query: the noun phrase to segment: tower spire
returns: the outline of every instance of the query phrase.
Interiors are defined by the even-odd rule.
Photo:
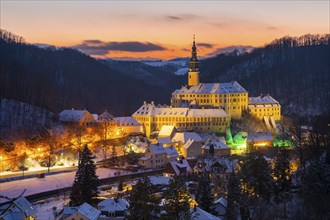
[[[197,54],[197,50],[195,42],[195,33],[193,36],[193,43],[191,57],[189,64],[190,62],[190,71],[198,71],[198,63]]]
[[[188,78],[188,86],[195,86],[199,84],[199,68],[198,64],[199,62],[197,58],[197,50],[195,40],[195,33],[193,36],[193,42],[191,56],[189,63],[190,69],[189,67]]]

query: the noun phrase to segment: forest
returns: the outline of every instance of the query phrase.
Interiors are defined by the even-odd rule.
[[[55,115],[64,109],[87,109],[93,113],[100,113],[106,109],[116,116],[130,115],[145,101],[153,101],[160,104],[169,104],[171,93],[176,89],[186,84],[186,76],[176,76],[171,68],[165,67],[151,67],[139,62],[124,61],[112,62],[93,58],[74,49],[50,47],[42,48],[25,42],[24,38],[1,29],[0,36],[0,99],[11,99],[46,109]],[[240,54],[235,52],[220,55],[202,60],[200,71],[201,82],[221,82],[235,80],[249,91],[249,96],[257,96],[261,94],[270,94],[282,104],[282,114],[292,117],[308,118],[319,115],[328,116],[330,106],[329,50],[329,35],[307,35],[299,37],[283,37],[272,42],[249,53]]]

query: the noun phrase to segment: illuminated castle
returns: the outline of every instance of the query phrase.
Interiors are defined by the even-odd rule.
[[[149,104],[145,103],[132,115],[136,120],[143,125],[144,131],[148,137],[153,131],[157,131],[164,125],[174,125],[181,130],[192,130],[198,132],[205,132],[224,133],[226,128],[230,126],[230,119],[241,119],[244,112],[248,112],[258,118],[265,121],[266,125],[273,125],[268,127],[276,127],[275,122],[280,120],[281,116],[281,107],[279,103],[270,96],[248,97],[248,91],[243,88],[239,83],[235,81],[223,83],[200,83],[199,78],[199,62],[197,56],[197,50],[194,37],[192,49],[191,58],[189,62],[188,85],[176,90],[172,93],[171,106],[155,106],[154,103]]]

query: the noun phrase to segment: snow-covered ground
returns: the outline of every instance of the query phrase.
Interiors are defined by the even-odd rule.
[[[174,73],[177,75],[184,75],[188,73],[189,69],[188,67],[182,67],[184,68],[180,68]]]
[[[144,64],[156,67],[160,67],[168,65],[172,65],[180,67],[182,67],[186,66],[188,62],[186,61],[188,60],[179,60],[175,61],[171,60],[167,61],[166,60],[164,61],[147,61],[143,62]]]
[[[36,204],[35,207],[37,210],[37,216],[36,216],[38,220],[51,220],[55,219],[55,213],[58,213],[63,207],[63,206],[69,202],[69,199],[57,198],[51,198],[42,203]],[[52,209],[56,207],[56,209],[54,210]]]
[[[29,104],[20,102],[14,100],[0,99],[0,126],[1,128],[0,133],[3,134],[9,131],[13,131],[24,128],[27,132],[47,125],[53,125],[52,119],[54,115],[52,112],[49,112],[45,109],[40,108]]]
[[[62,173],[54,175],[46,176],[43,178],[32,178],[2,183],[0,185],[0,195],[6,196],[11,198],[20,195],[25,188],[26,190],[24,196],[32,195],[37,193],[49,191],[71,186],[74,180],[75,172],[68,172],[66,173]],[[100,179],[111,177],[116,175],[114,174],[120,172],[120,175],[132,173],[128,171],[110,169],[104,168],[98,168],[96,172]],[[0,203],[6,202],[8,200],[0,199]]]

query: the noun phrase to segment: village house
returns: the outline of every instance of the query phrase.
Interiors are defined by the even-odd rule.
[[[247,145],[252,148],[255,149],[263,148],[273,146],[273,143],[274,139],[271,133],[269,132],[257,132],[253,133],[249,133],[247,139]]]
[[[201,142],[195,141],[194,139],[190,139],[182,146],[181,150],[183,157],[187,159],[190,158],[196,158],[202,154],[202,150],[201,146],[202,146]]]
[[[183,159],[179,159],[181,160],[171,161],[168,163],[167,164],[163,172],[163,175],[166,177],[171,177],[183,175],[188,175],[188,174],[193,172],[193,171],[189,164],[187,160]]]
[[[229,146],[220,141],[209,140],[211,141],[207,141],[203,147],[202,145],[202,153],[207,155],[222,156],[229,156],[231,152],[231,150]]]
[[[237,169],[238,163],[239,162],[235,159],[228,158],[224,157],[206,157],[198,159],[198,160],[193,168],[195,173],[200,173],[198,174],[207,173],[218,175],[222,175],[226,176],[230,173]]]
[[[213,205],[214,210],[217,214],[217,216],[224,217],[226,216],[227,210],[227,199],[223,197],[221,197],[216,201],[214,203],[214,207]]]
[[[186,132],[176,132],[173,137],[172,140],[172,142],[184,144],[190,139],[195,140],[197,142],[202,142],[202,139],[200,135],[195,132],[190,132],[184,131]]]
[[[190,211],[191,216],[191,220],[221,220],[221,219],[202,209],[198,207],[193,207],[195,208],[191,208]]]
[[[164,168],[166,164],[170,161],[176,160],[178,158],[178,154],[176,150],[173,146],[168,147],[164,147],[162,144],[156,143],[158,144],[150,144],[147,148],[145,152],[144,156],[139,159],[139,165],[145,168]]]
[[[60,113],[59,114],[59,121],[65,124],[77,124],[87,126],[92,126],[96,124],[96,121],[94,117],[91,113],[86,110],[77,110],[71,109],[73,110],[64,110]]]
[[[106,199],[100,202],[97,206],[97,207],[101,212],[101,216],[99,216],[103,219],[112,220],[125,219],[125,217],[127,214],[127,210],[129,206],[129,205],[128,201],[124,199],[110,198],[111,199]],[[106,217],[108,218],[103,218]]]
[[[101,212],[92,206],[87,203],[85,203],[78,207],[64,207],[63,212],[61,219],[66,220],[97,220],[99,217],[101,213]]]
[[[117,126],[120,130],[122,134],[139,134],[143,133],[143,129],[141,124],[136,120],[132,117],[114,117],[113,119],[115,126]]]
[[[17,219],[24,220],[32,220],[36,219],[37,210],[33,207],[33,206],[27,199],[23,197],[19,197],[6,207],[5,208],[4,210],[0,210],[1,216],[0,214],[0,219],[3,220],[19,220]]]

